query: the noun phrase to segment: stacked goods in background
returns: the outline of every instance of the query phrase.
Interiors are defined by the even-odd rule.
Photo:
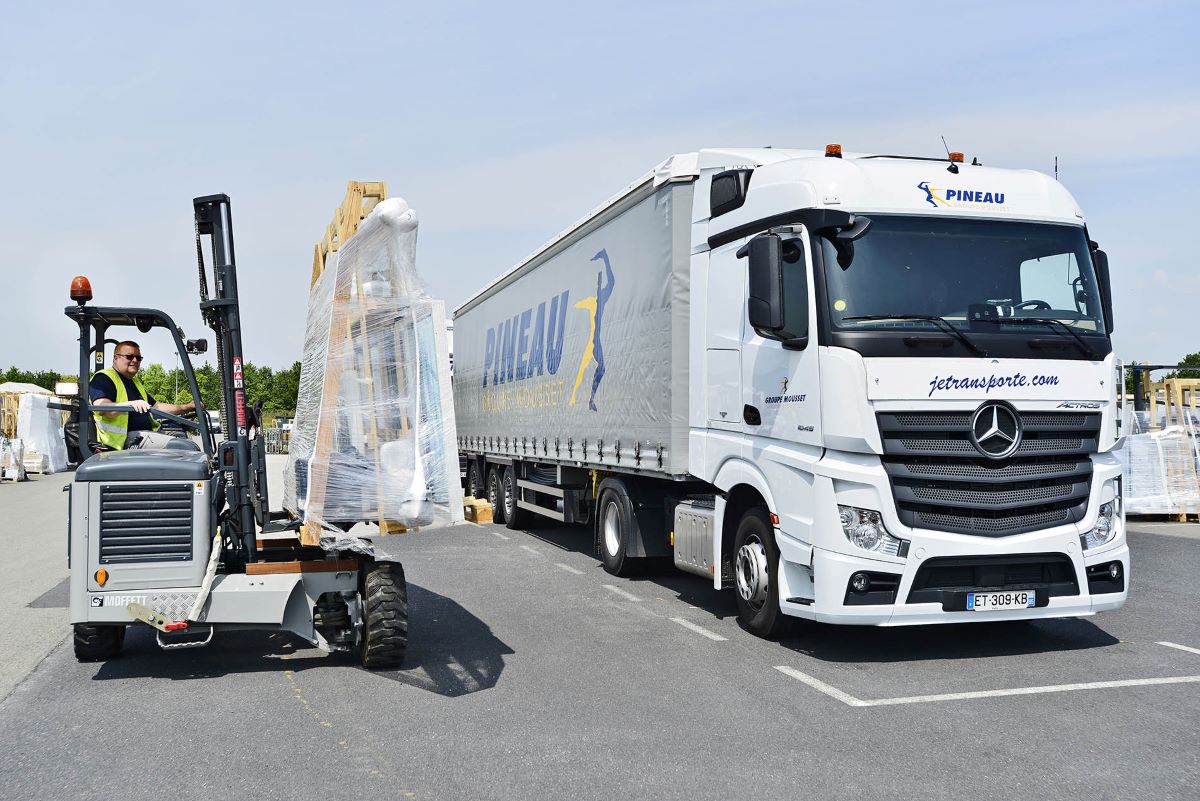
[[[289,441],[284,507],[305,521],[300,537],[305,544],[318,544],[324,530],[345,529],[357,522],[375,521],[384,533],[463,521],[463,502],[458,463],[444,304],[424,294],[415,266],[417,215],[401,198],[376,198],[360,225],[358,214],[365,211],[361,189],[353,181],[338,219],[355,221],[348,231],[341,226],[332,247],[322,253],[320,244],[310,292],[298,405]]]
[[[17,422],[21,396],[25,394],[52,395],[50,391],[35,384],[19,382],[5,382],[0,384],[0,436],[11,438],[17,437]]]
[[[18,439],[11,439],[0,436],[0,481],[21,481],[26,479],[26,472],[24,468],[24,452],[23,443]]]
[[[1124,467],[1125,510],[1129,514],[1170,515],[1185,519],[1187,515],[1200,515],[1200,417],[1197,413],[1197,393],[1200,389],[1200,381],[1193,379],[1169,379],[1149,386],[1150,411],[1133,411],[1127,407],[1123,429],[1128,432],[1122,449],[1116,452]]]
[[[58,400],[54,396],[38,394],[23,394],[20,400],[17,424],[17,435],[24,445],[23,465],[26,471],[32,473],[55,473],[68,469],[68,455],[63,431],[61,411],[49,407],[50,403]]]

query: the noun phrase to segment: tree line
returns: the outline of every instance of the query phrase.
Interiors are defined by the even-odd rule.
[[[262,400],[264,412],[272,417],[294,415],[298,396],[301,363],[297,360],[290,368],[279,370],[256,366],[246,361],[243,368],[244,380],[247,397],[250,401]],[[182,368],[167,369],[157,363],[150,363],[142,368],[138,375],[148,391],[156,400],[174,403],[185,403],[193,400]],[[77,381],[76,374],[63,374],[53,370],[27,371],[12,367],[0,372],[0,383],[11,381],[34,384],[54,392],[57,381]],[[215,411],[220,406],[220,375],[213,365],[205,363],[195,369],[197,383],[204,407]]]

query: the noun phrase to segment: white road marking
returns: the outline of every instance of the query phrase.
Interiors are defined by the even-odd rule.
[[[674,617],[669,620],[671,620],[690,630],[695,632],[714,641],[726,641],[727,638],[702,627],[682,618]]]
[[[561,563],[556,563],[557,567],[563,570],[576,575],[583,575],[585,571],[582,571],[568,565]]]
[[[630,601],[641,602],[641,598],[625,591],[613,585],[605,584],[603,587],[622,597]]]
[[[866,702],[852,696],[807,674],[788,666],[776,666],[777,670],[808,685],[813,688],[847,705],[856,707],[867,706]]]
[[[529,545],[523,544],[520,547],[525,550],[536,555],[541,555],[541,553],[535,548]]]
[[[1164,641],[1155,643],[1159,645],[1177,649],[1195,654],[1200,655],[1200,649]]]
[[[506,541],[512,538],[499,532],[493,532],[493,534],[497,537],[501,539]]]
[[[1171,677],[1093,682],[996,690],[865,700],[859,699],[788,666],[777,666],[776,669],[850,706],[867,707],[1002,697],[1112,688],[1165,685],[1187,683],[1200,683],[1200,676]]]

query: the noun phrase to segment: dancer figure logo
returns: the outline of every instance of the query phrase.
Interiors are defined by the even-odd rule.
[[[583,352],[569,403],[574,407],[578,390],[582,383],[587,367],[594,362],[596,366],[593,376],[590,396],[588,405],[591,411],[598,411],[595,401],[596,394],[605,373],[605,363],[601,338],[604,308],[612,293],[615,280],[606,250],[602,248],[590,261],[603,261],[604,269],[597,274],[597,293],[593,296],[586,297],[575,303],[574,307],[586,310],[589,314],[590,328],[588,339]]]

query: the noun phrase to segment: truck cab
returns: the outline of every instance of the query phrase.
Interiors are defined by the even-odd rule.
[[[692,222],[692,397],[705,399],[690,408],[689,471],[717,488],[713,550],[714,584],[735,584],[744,622],[763,634],[785,615],[833,623],[896,625],[989,619],[1085,615],[1119,606],[1126,600],[1129,554],[1125,539],[1119,463],[1121,376],[1110,341],[1113,324],[1107,257],[1089,237],[1080,207],[1060,183],[1038,172],[969,165],[958,154],[946,159],[843,153],[834,145],[825,152],[776,150],[700,151],[675,169],[697,175]],[[747,509],[761,504],[771,511],[771,536],[740,537],[737,526]]]

